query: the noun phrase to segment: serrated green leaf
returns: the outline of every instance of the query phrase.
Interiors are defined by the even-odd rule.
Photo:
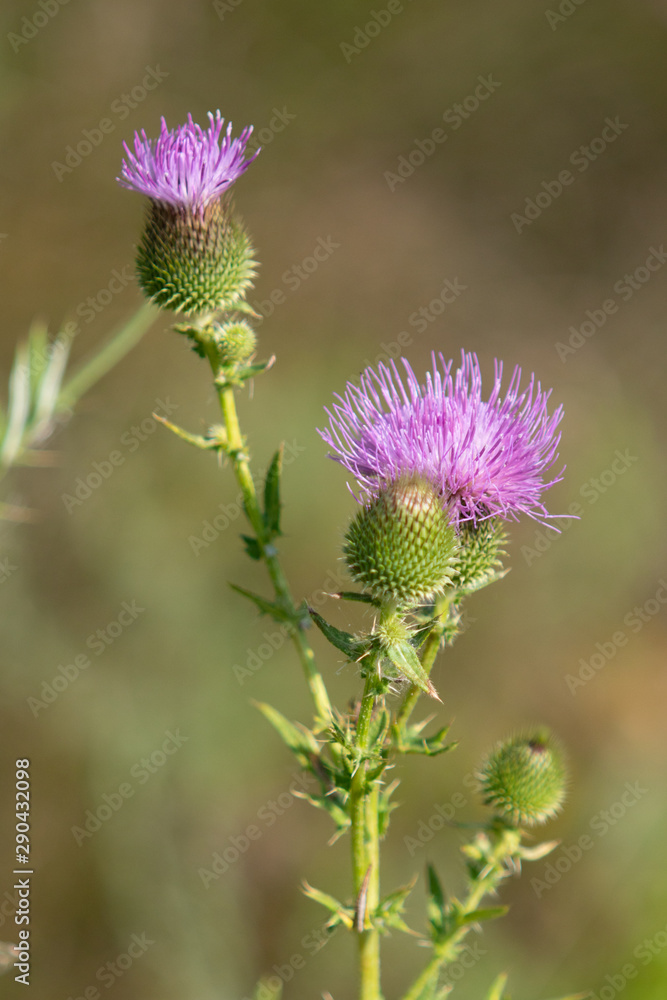
[[[292,617],[290,612],[276,604],[237,585],[233,584],[229,584],[230,588],[253,602],[262,614],[266,614],[273,618],[277,623],[292,625]]]
[[[280,521],[281,513],[280,485],[282,472],[284,451],[284,444],[281,445],[273,457],[267,472],[264,488],[264,518],[267,529],[271,538],[281,535]]]
[[[479,923],[499,918],[505,915],[509,910],[509,906],[498,906],[482,909],[478,909],[470,913],[465,914],[458,916],[458,923],[462,926],[475,923]]]
[[[508,980],[508,975],[505,973],[501,973],[494,981],[487,995],[486,1000],[503,1000],[504,996],[504,990]]]
[[[308,613],[325,637],[335,648],[344,653],[349,660],[356,662],[368,651],[369,645],[366,640],[359,640],[349,633],[339,629],[329,623],[313,609],[309,607]]]
[[[262,560],[262,550],[258,541],[255,537],[245,535],[241,533],[241,537],[244,543],[245,550],[248,556],[252,559],[258,561]]]
[[[442,701],[422,665],[412,645],[408,641],[383,644],[382,649],[383,653],[387,657],[397,670],[428,695],[439,701]]]

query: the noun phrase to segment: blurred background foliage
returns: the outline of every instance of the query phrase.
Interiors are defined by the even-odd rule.
[[[408,842],[457,791],[468,800],[456,819],[481,815],[464,779],[493,741],[536,720],[550,724],[568,746],[573,780],[567,809],[546,832],[571,847],[587,832],[595,845],[538,898],[530,879],[544,877],[542,861],[505,887],[512,912],[477,941],[485,955],[462,976],[456,996],[478,998],[498,969],[508,968],[517,1000],[608,986],[628,962],[638,971],[622,990],[625,1000],[664,1000],[667,977],[665,611],[655,600],[636,633],[623,619],[655,596],[665,575],[664,310],[667,269],[657,270],[624,302],[612,286],[639,267],[667,235],[667,7],[659,0],[557,3],[414,0],[347,60],[342,49],[385,3],[225,2],[72,0],[35,31],[24,24],[41,10],[37,3],[4,0],[0,16],[2,363],[8,374],[15,343],[37,316],[51,324],[78,319],[72,356],[82,359],[141,303],[134,282],[105,295],[114,272],[129,268],[142,220],[142,200],[116,186],[123,140],[142,127],[154,136],[163,113],[171,126],[219,107],[236,125],[268,129],[278,110],[287,120],[237,187],[236,201],[256,242],[262,269],[251,300],[262,304],[278,288],[285,299],[259,327],[261,351],[279,358],[241,405],[258,476],[282,436],[297,454],[286,470],[284,556],[296,594],[310,596],[340,572],[339,544],[354,503],[315,430],[334,391],[403,337],[411,363],[423,371],[431,351],[477,350],[490,383],[494,356],[537,373],[565,406],[561,455],[568,471],[547,502],[556,513],[579,501],[583,515],[556,538],[529,521],[512,527],[511,575],[468,602],[469,628],[435,671],[459,751],[441,760],[410,760],[386,849],[385,888],[404,882],[429,858],[442,867],[451,891],[461,885],[457,830],[440,831],[411,857]],[[293,761],[251,703],[259,698],[304,721],[310,710],[299,670],[285,645],[240,685],[234,672],[276,629],[227,588],[228,581],[265,591],[262,574],[241,552],[231,475],[151,422],[151,411],[168,401],[176,421],[198,432],[218,419],[207,370],[160,321],[131,355],[90,393],[53,441],[59,465],[14,473],[8,498],[43,512],[38,523],[1,528],[2,583],[0,939],[12,940],[13,772],[16,757],[30,757],[33,776],[33,985],[39,997],[81,997],[104,965],[125,953],[134,933],[155,942],[110,986],[123,1000],[223,1000],[249,996],[259,975],[302,955],[285,996],[354,996],[353,948],[341,932],[314,955],[323,912],[299,893],[300,877],[337,895],[348,895],[348,842],[327,847],[328,821],[291,796]],[[628,127],[519,234],[511,219],[617,116]],[[395,997],[423,961],[411,940],[395,937],[385,951],[386,993]],[[27,701],[84,652],[92,664],[35,718]],[[316,634],[313,640],[340,706],[360,691],[357,680]],[[136,793],[79,847],[72,832],[128,779]],[[440,126],[448,138],[392,191],[385,175]],[[200,873],[253,823],[262,831],[229,869],[205,887]],[[86,643],[132,600],[146,610],[97,657]],[[455,130],[442,118],[489,74],[501,85]],[[620,308],[563,360],[556,348],[611,296]],[[566,681],[621,629],[629,638],[591,679],[571,692]],[[106,117],[114,126],[80,163],[58,179],[54,166]],[[124,461],[79,505],[63,499],[117,449]],[[420,332],[408,319],[457,279],[466,289]],[[187,741],[141,785],[136,767],[178,729]],[[320,238],[340,244],[298,287],[285,275],[312,253]],[[195,554],[193,542],[221,512],[231,522]],[[357,611],[323,608],[340,625],[355,626]],[[619,476],[609,472],[618,450],[635,458]],[[140,97],[148,66],[164,79]],[[632,806],[619,806],[627,783],[640,789]],[[422,898],[418,889],[410,919],[420,927]],[[2,995],[19,996],[21,987],[5,977]]]

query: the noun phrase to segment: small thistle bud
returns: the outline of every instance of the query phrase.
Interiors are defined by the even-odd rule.
[[[552,739],[543,730],[531,735],[523,735],[500,743],[485,760],[478,774],[485,803],[495,809],[498,814],[515,826],[530,826],[546,822],[560,811],[565,797],[566,772],[562,755]]]
[[[353,578],[374,597],[383,602],[392,601],[405,606],[417,604],[428,599],[449,585],[452,566],[457,549],[456,534],[443,510],[439,496],[432,486],[425,481],[408,479],[396,482],[383,489],[375,500],[359,512],[348,529],[343,550],[347,565]]]
[[[499,519],[486,519],[479,522],[476,526],[469,522],[463,524],[460,530],[459,539],[460,548],[452,575],[453,586],[462,594],[471,593],[504,576],[501,557],[505,554],[503,546],[507,543],[507,536]]]
[[[255,352],[257,341],[256,335],[248,323],[243,319],[222,324],[217,327],[215,333],[215,338],[220,354],[221,364],[226,365],[241,364],[249,360]]]
[[[242,299],[256,272],[250,240],[240,222],[232,216],[229,204],[215,201],[196,211],[157,202],[151,202],[146,227],[137,251],[137,274],[140,287],[151,300],[162,307],[189,315],[212,313],[231,308]]]

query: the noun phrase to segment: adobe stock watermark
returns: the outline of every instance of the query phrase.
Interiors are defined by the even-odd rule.
[[[18,53],[22,47],[28,44],[59,12],[62,6],[67,4],[70,0],[39,0],[31,15],[22,17],[20,32],[9,32],[7,38],[14,53]]]
[[[283,986],[294,978],[295,973],[305,968],[307,963],[307,957],[313,957],[327,944],[336,933],[341,925],[331,928],[325,923],[320,926],[312,929],[301,938],[300,946],[306,951],[307,956],[299,952],[295,952],[283,963],[273,965],[268,975],[264,977],[261,984],[253,993],[252,998],[247,997],[243,1000],[275,1000]],[[331,1000],[330,994],[322,994],[323,997],[327,997]]]
[[[343,41],[339,46],[342,54],[348,64],[350,64],[354,56],[359,54],[370,45],[373,39],[377,37],[392,21],[394,17],[403,12],[405,8],[400,0],[389,0],[386,6],[378,10],[373,8],[369,13],[369,20],[363,25],[356,25],[351,43]]]
[[[108,282],[94,294],[81,301],[74,309],[74,314],[87,324],[91,323],[106,309],[108,305],[130,285],[134,283],[134,270],[132,265],[123,265],[122,267],[112,269]],[[79,320],[68,320],[61,327],[57,335],[38,352],[31,352],[29,364],[25,366],[31,373],[39,374],[45,370],[55,352],[70,346],[81,329]]]
[[[234,664],[232,668],[240,686],[255,675],[291,637],[291,629],[286,625],[276,623],[275,628],[270,631],[264,631],[262,637],[265,641],[255,648],[247,648],[245,665]],[[348,576],[345,572],[330,571],[326,577],[322,585],[306,598],[306,604],[316,609],[325,604],[331,593],[343,589],[349,581]]]
[[[271,316],[277,306],[284,304],[287,300],[287,295],[284,289],[291,293],[296,292],[309,277],[317,271],[321,264],[327,261],[335,251],[342,245],[329,236],[325,237],[319,236],[311,252],[300,261],[284,271],[281,277],[281,285],[274,288],[266,299],[254,301],[250,303],[252,307],[259,315],[255,325],[260,325],[263,320]]]
[[[26,700],[34,717],[54,703],[60,695],[76,681],[82,672],[91,666],[92,660],[88,652],[80,652],[68,663],[59,665],[55,674],[50,682],[44,681],[41,686],[40,697],[29,696]],[[146,609],[137,605],[136,599],[122,602],[116,618],[89,635],[85,641],[86,649],[96,657],[100,657],[137,619]]]
[[[445,312],[446,308],[454,303],[469,287],[457,277],[453,279],[445,279],[439,292],[428,304],[412,312],[408,317],[407,324],[415,329],[418,333],[422,333]],[[408,330],[402,330],[397,334],[396,340],[380,343],[381,350],[374,359],[366,358],[360,364],[361,372],[369,367],[377,368],[380,363],[386,364],[402,356],[404,349],[411,346],[414,342],[414,337]],[[359,385],[360,377],[350,379],[354,384]]]
[[[597,992],[591,994],[591,1000],[612,1000],[620,994],[630,982],[638,977],[640,969],[635,963],[626,963],[615,973],[605,975],[605,983]],[[641,966],[647,966],[667,948],[667,925],[656,932],[653,936],[645,938],[634,948],[633,955],[638,961]]]
[[[270,800],[259,808],[256,815],[257,821],[250,824],[238,835],[231,835],[220,850],[213,853],[208,867],[200,867],[197,874],[206,890],[231,868],[250,847],[252,843],[258,841],[266,830],[273,826],[293,805],[297,799],[299,790],[311,790],[318,781],[310,774],[305,772],[292,774],[294,783],[288,791],[281,792],[275,800]]]
[[[469,800],[462,792],[456,791],[446,803],[434,804],[433,812],[429,818],[419,820],[417,827],[413,835],[405,835],[403,839],[406,848],[411,858],[427,844],[431,842],[437,833],[453,820],[456,812],[465,807]],[[464,776],[462,784],[469,790],[477,790],[479,783],[474,774],[470,772]]]
[[[595,650],[588,660],[583,657],[579,659],[579,671],[575,675],[567,673],[564,680],[571,693],[575,695],[578,689],[584,686],[598,674],[616,655],[618,651],[627,645],[631,637],[639,632],[662,611],[667,603],[667,582],[663,578],[658,581],[658,587],[654,595],[641,605],[637,605],[623,617],[624,629],[618,629],[606,640],[595,643]]]
[[[51,169],[56,179],[60,182],[83,162],[103,141],[105,136],[115,132],[118,122],[124,121],[169,75],[157,65],[155,67],[145,66],[146,73],[142,80],[129,91],[122,94],[111,103],[109,110],[111,116],[102,117],[93,128],[81,130],[82,139],[66,147],[63,162],[55,160],[51,162]]]
[[[147,756],[142,758],[130,768],[129,775],[130,780],[122,782],[117,789],[109,793],[103,793],[100,803],[93,809],[86,809],[82,826],[71,826],[71,832],[76,843],[80,846],[93,835],[120,810],[124,803],[135,795],[137,788],[146,784],[190,738],[181,734],[179,728],[174,732],[167,730],[162,745]]]
[[[200,535],[192,534],[188,536],[188,542],[194,554],[199,556],[202,550],[208,549],[221,535],[244,512],[243,495],[241,491],[230,505],[222,503],[218,505],[219,512],[209,519],[203,521]],[[284,442],[283,461],[284,468],[290,465],[306,450],[305,446],[300,446],[295,438],[292,442]]]
[[[571,334],[567,343],[557,342],[554,346],[558,356],[564,364],[570,355],[574,354],[598,332],[606,323],[609,317],[617,313],[621,304],[630,301],[636,293],[645,287],[655,273],[661,270],[667,260],[667,254],[662,243],[658,248],[651,246],[645,260],[631,272],[626,273],[613,284],[612,290],[617,298],[608,297],[595,309],[585,311],[586,319],[577,326],[571,325],[567,330]]]
[[[641,785],[641,781],[627,782],[620,797],[607,808],[596,813],[589,822],[590,833],[584,833],[572,845],[561,845],[545,865],[541,877],[532,877],[530,883],[538,899],[551,888],[560,882],[561,878],[568,873],[599,840],[606,836],[649,791]]]
[[[450,134],[441,127],[436,127],[425,139],[415,139],[412,149],[406,154],[401,154],[398,158],[395,171],[385,171],[383,175],[391,192],[395,191],[397,186],[404,183],[438,148],[448,140]],[[477,77],[477,84],[471,93],[445,110],[442,115],[443,121],[451,126],[451,131],[457,131],[479,108],[491,96],[500,88],[501,84],[490,75]]]
[[[565,189],[573,184],[579,175],[585,173],[593,163],[597,161],[629,126],[629,123],[623,123],[617,115],[615,118],[606,117],[600,134],[576,149],[570,155],[568,163],[576,169],[576,174],[568,169],[562,169],[554,180],[543,180],[539,191],[533,196],[525,199],[523,212],[511,212],[510,219],[518,235],[536,220],[564,193]]]
[[[536,530],[532,545],[521,545],[521,552],[528,566],[550,549],[555,540],[580,520],[585,512],[585,508],[577,500],[568,505],[567,514],[552,518],[554,526],[541,527]],[[579,494],[591,507],[640,459],[628,448],[623,451],[617,449],[609,466],[596,476],[590,478],[580,487]]]
[[[154,434],[160,423],[154,416],[149,416],[120,435],[120,448],[114,449],[105,457],[92,463],[90,471],[77,476],[71,488],[72,492],[66,492],[61,495],[65,508],[70,515],[88,499],[104,482],[108,481],[117,469],[125,464],[127,457],[137,451],[140,446]],[[157,399],[152,411],[160,416],[169,417],[177,410],[179,405],[171,402],[167,396],[167,400]]]
[[[98,968],[95,975],[95,979],[108,990],[133,966],[135,962],[147,952],[148,948],[154,945],[155,941],[149,939],[146,933],[139,934],[133,933],[125,950],[111,961],[108,961]],[[70,995],[66,1000],[101,1000],[102,994],[95,984],[91,984],[80,993]]]
[[[555,31],[559,24],[568,20],[587,0],[561,0],[557,10],[546,9],[545,16],[552,31]]]

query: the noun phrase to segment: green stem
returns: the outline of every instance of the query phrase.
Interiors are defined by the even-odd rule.
[[[256,535],[265,564],[274,589],[277,601],[293,621],[297,621],[298,613],[274,546],[268,541],[265,523],[259,504],[242,433],[240,427],[237,413],[233,385],[216,386],[227,436],[226,452],[232,462],[235,475],[243,496],[245,513]],[[291,630],[291,636],[307,680],[320,722],[325,725],[329,724],[332,717],[331,706],[323,680],[316,667],[314,655],[301,627],[296,623]],[[214,345],[203,342],[214,375],[218,374],[219,363]]]
[[[352,862],[355,897],[357,901],[357,926],[360,978],[360,1000],[380,1000],[380,951],[379,932],[372,926],[368,926],[367,914],[374,914],[379,901],[379,845],[378,812],[379,781],[375,781],[369,790],[367,783],[367,760],[362,756],[351,782],[350,803]],[[356,745],[361,755],[368,750],[370,724],[375,703],[375,685],[374,668],[369,666],[356,729]],[[365,900],[360,912],[360,894],[365,886]]]

